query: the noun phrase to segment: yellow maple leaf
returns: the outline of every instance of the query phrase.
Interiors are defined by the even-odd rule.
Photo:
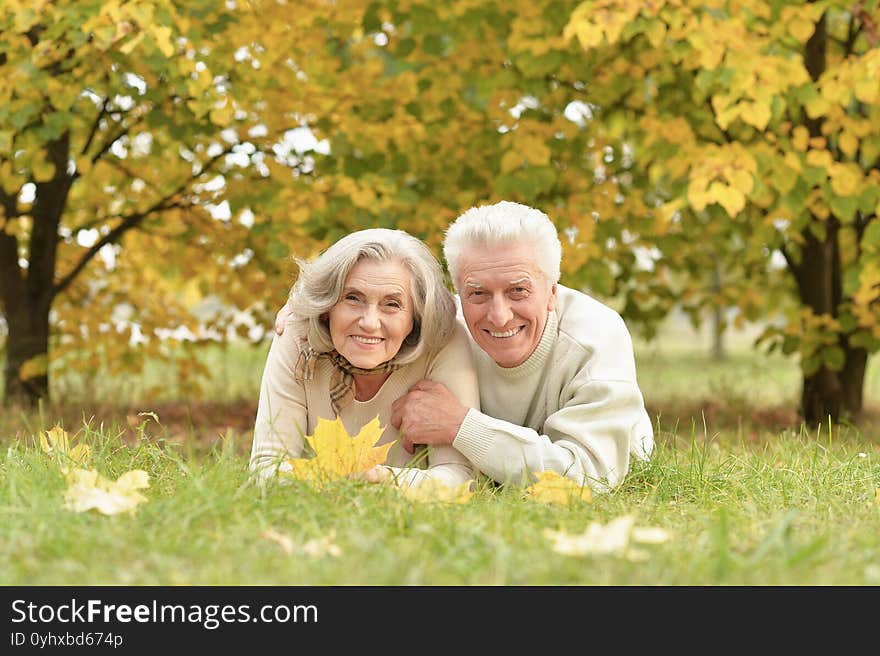
[[[281,473],[301,480],[305,480],[319,485],[366,471],[384,462],[394,441],[380,446],[375,446],[385,429],[380,426],[378,416],[361,428],[356,437],[349,436],[340,418],[333,421],[319,418],[314,434],[305,438],[315,455],[311,458],[296,458],[285,461],[290,465],[290,470]]]
[[[48,431],[43,431],[39,437],[40,447],[45,453],[57,456],[61,460],[66,463],[69,462],[80,465],[84,465],[88,462],[90,455],[90,446],[82,443],[71,447],[68,434],[60,425],[56,424],[53,428]]]
[[[404,496],[410,500],[427,503],[436,502],[462,504],[468,502],[473,495],[471,488],[471,480],[456,486],[448,486],[441,482],[433,479],[428,479],[416,486],[409,486],[402,488]]]
[[[94,509],[105,515],[112,515],[124,512],[133,512],[139,504],[148,499],[137,490],[149,488],[149,476],[144,470],[134,470],[124,473],[115,481],[105,478],[93,469],[88,470],[77,468],[67,473],[68,487],[64,494],[65,503],[64,507],[75,512],[83,512]]]
[[[580,486],[572,480],[551,470],[535,473],[537,481],[525,489],[525,497],[544,503],[568,506],[574,498],[588,502],[592,501],[591,489],[586,485]]]

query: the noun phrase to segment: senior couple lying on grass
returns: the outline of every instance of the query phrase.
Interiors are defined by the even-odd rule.
[[[384,462],[363,476],[374,483],[393,477],[398,485],[418,485],[429,479],[455,487],[482,473],[501,483],[530,484],[532,473],[550,470],[600,492],[617,486],[629,471],[631,458],[646,460],[654,447],[653,432],[637,382],[631,337],[619,313],[585,294],[559,285],[561,248],[555,226],[543,211],[505,201],[466,210],[446,231],[443,250],[457,295],[446,290],[440,264],[422,241],[400,230],[368,229],[345,236],[312,261],[299,261],[300,272],[286,305],[278,312],[273,340],[263,374],[250,466],[261,477],[273,476],[283,458],[302,456],[304,435],[311,435],[320,418],[339,418],[352,436],[377,416],[385,429],[380,443],[395,442]],[[426,448],[423,459],[412,455]]]

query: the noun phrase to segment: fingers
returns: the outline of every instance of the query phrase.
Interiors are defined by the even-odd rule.
[[[399,430],[402,422],[405,396],[395,400],[392,404],[392,411],[390,421],[395,430]]]
[[[401,445],[406,452],[413,454],[415,450],[415,446],[413,442],[406,437],[401,437]]]
[[[409,389],[409,391],[430,391],[438,386],[438,383],[436,383],[427,379],[423,379],[413,384]]]

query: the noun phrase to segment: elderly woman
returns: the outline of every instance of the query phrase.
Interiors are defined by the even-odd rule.
[[[417,485],[429,478],[453,487],[472,478],[472,464],[452,446],[432,447],[415,467],[416,460],[401,447],[397,432],[389,423],[392,404],[420,379],[428,379],[445,384],[463,405],[479,409],[478,385],[467,334],[455,318],[456,310],[452,294],[444,287],[441,267],[428,248],[418,239],[400,230],[366,229],[343,237],[311,262],[297,261],[301,269],[287,305],[293,310],[287,318],[283,335],[274,337],[263,374],[250,463],[251,470],[263,476],[273,476],[282,458],[301,457],[304,435],[312,434],[319,418],[339,418],[352,436],[377,416],[384,429],[380,444],[395,440],[384,466],[371,471],[367,480],[380,480],[392,472],[398,484]]]

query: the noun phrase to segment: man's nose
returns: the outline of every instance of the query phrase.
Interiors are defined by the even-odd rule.
[[[512,319],[513,313],[507,301],[502,297],[497,297],[492,299],[487,316],[487,318],[495,327],[502,328]]]

